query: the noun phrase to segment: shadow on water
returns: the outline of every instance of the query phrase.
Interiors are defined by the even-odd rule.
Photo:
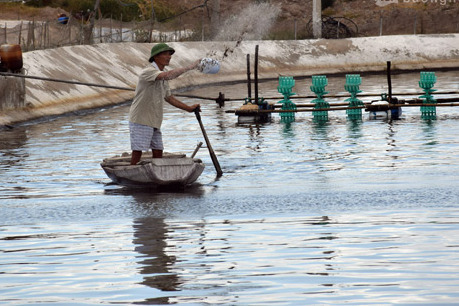
[[[104,191],[104,195],[121,196],[129,196],[135,199],[136,203],[145,204],[154,203],[156,199],[166,197],[187,197],[198,198],[204,196],[205,192],[206,192],[203,185],[198,183],[195,183],[185,187],[186,188],[166,188],[168,187],[160,188],[138,187],[122,187],[117,185],[113,183],[105,184],[106,187]]]

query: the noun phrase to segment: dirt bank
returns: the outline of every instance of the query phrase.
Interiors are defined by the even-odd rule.
[[[344,1],[330,0],[325,2],[323,16],[343,17],[349,20],[341,19],[341,21],[351,28],[359,36],[372,36],[379,35],[382,28],[383,35],[455,33],[459,33],[459,0],[403,0],[387,5],[378,5],[378,1],[372,0],[348,0]],[[307,24],[312,17],[312,0],[271,0],[270,3],[281,8],[279,17],[273,28],[273,35],[279,38],[290,35],[293,28],[293,22],[297,21],[298,38],[308,38]],[[189,12],[177,18],[169,20],[164,26],[174,27],[178,21],[181,27],[196,29],[201,27],[203,21],[207,22],[212,12],[212,1],[169,0],[162,5],[171,5],[171,11],[178,13]],[[38,9],[24,6],[18,7],[7,6],[3,4],[0,14],[0,20],[29,20],[46,21],[55,20],[58,13],[65,12],[61,9],[47,7]],[[236,16],[254,0],[237,0],[225,1],[221,0],[219,15],[222,21],[232,16]],[[188,11],[202,3],[208,4],[206,8]],[[110,12],[101,12],[106,16],[110,16]]]

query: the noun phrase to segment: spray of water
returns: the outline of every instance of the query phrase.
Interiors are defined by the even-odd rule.
[[[267,3],[260,3],[258,4],[250,4],[239,12],[239,14],[229,17],[222,25],[218,34],[216,35],[215,40],[222,41],[258,40],[263,38],[268,33],[280,12],[280,7]]]
[[[222,23],[220,29],[214,39],[216,41],[224,41],[228,42],[224,52],[220,59],[221,60],[231,55],[238,46],[245,40],[260,40],[269,32],[281,11],[279,6],[268,3],[260,3],[256,4],[251,4],[242,9],[239,13],[230,17]],[[215,52],[211,52],[214,54],[207,54],[210,56],[216,56]]]

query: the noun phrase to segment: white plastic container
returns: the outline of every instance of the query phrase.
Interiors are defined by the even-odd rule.
[[[369,118],[370,120],[374,120],[383,119],[381,120],[390,119],[399,119],[402,113],[402,109],[401,107],[393,108],[389,108],[390,104],[386,101],[377,101],[379,102],[375,102],[371,103],[371,106],[382,106],[381,110],[373,111],[369,111]],[[388,107],[385,110],[384,107]]]
[[[219,72],[220,70],[220,65],[219,61],[214,59],[208,58],[203,58],[199,64],[198,66],[198,70],[206,74],[215,74]]]

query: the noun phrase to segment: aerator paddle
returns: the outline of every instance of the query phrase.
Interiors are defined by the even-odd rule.
[[[217,177],[221,177],[223,174],[219,163],[208,138],[203,124],[201,120],[200,112],[200,108],[198,106],[194,111],[202,132],[212,161],[217,173]]]

